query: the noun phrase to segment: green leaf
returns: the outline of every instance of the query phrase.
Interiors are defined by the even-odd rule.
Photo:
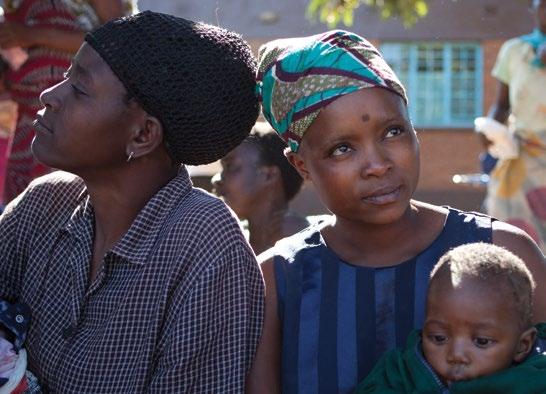
[[[322,22],[327,24],[330,28],[334,27],[341,22],[348,27],[354,24],[354,11],[361,5],[365,5],[378,11],[382,19],[397,18],[401,18],[405,27],[408,27],[416,23],[418,19],[427,15],[428,11],[428,0],[309,0],[306,11],[306,15],[309,19],[314,20],[318,19]]]

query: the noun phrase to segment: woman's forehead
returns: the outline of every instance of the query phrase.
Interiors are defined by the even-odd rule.
[[[109,87],[113,90],[120,90],[122,93],[126,91],[121,82],[114,73],[109,66],[95,50],[91,46],[86,43],[84,43],[80,48],[72,61],[72,66],[78,75],[86,79],[95,86],[100,86]]]
[[[381,123],[393,121],[404,122],[409,122],[409,116],[405,102],[399,95],[382,88],[372,88],[361,90],[341,97],[326,107],[322,109],[317,117],[310,126],[304,137],[311,135],[314,129],[326,127],[331,128],[342,129],[344,124],[348,124],[353,128],[355,121],[363,125],[373,123]]]

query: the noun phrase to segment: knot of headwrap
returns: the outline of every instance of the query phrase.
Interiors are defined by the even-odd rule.
[[[334,30],[322,34],[306,37],[275,40],[265,44],[259,49],[258,88],[264,116],[275,130],[285,141],[293,152],[297,151],[304,133],[319,114],[320,109],[342,96],[364,88],[375,87],[385,88],[399,95],[407,102],[405,90],[402,84],[374,46],[365,39],[353,33],[340,30]]]

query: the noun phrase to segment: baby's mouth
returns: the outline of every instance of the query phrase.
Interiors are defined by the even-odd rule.
[[[452,384],[458,381],[467,380],[469,379],[468,374],[468,372],[465,366],[461,365],[459,366],[453,367],[449,372],[448,376],[446,376],[445,380],[448,387]]]

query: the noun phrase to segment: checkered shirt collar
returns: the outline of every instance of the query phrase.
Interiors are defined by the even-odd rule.
[[[116,243],[110,252],[134,264],[139,265],[145,264],[167,215],[180,200],[189,194],[192,189],[192,183],[186,168],[182,165],[177,176],[161,189],[150,199],[135,219],[129,229],[117,244]],[[68,232],[71,236],[87,244],[92,244],[90,239],[93,235],[94,211],[87,189],[84,189],[79,198],[80,202],[69,219],[63,230]]]

